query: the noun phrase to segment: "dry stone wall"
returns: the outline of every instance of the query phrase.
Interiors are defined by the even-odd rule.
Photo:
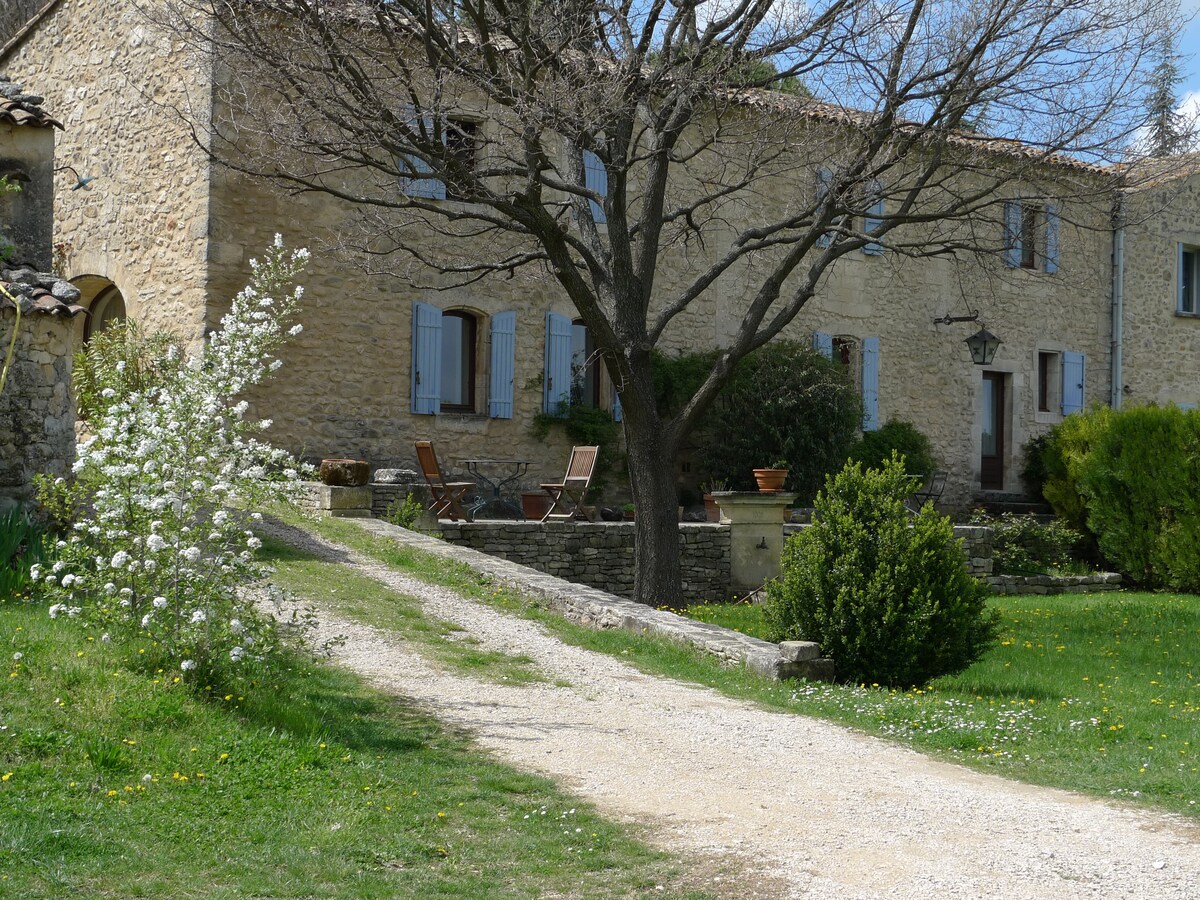
[[[495,522],[455,523],[441,522],[442,537],[445,541],[505,559],[572,582],[593,586],[623,597],[632,596],[634,579],[634,525],[630,523]],[[684,597],[697,602],[720,602],[730,600],[730,544],[728,526],[681,523],[679,530]]]
[[[6,384],[0,395],[0,511],[16,504],[24,504],[33,497],[32,478],[39,472],[60,477],[68,473],[74,458],[75,438],[75,414],[70,393],[72,325],[68,318],[27,311],[21,318],[14,355]],[[0,354],[7,350],[16,321],[15,309],[0,309]]]

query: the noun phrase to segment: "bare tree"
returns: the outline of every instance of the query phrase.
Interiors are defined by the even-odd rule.
[[[638,508],[636,598],[646,603],[676,605],[681,600],[673,465],[677,452],[739,360],[779,335],[844,255],[879,242],[897,257],[1000,252],[1004,241],[998,210],[1005,182],[1102,207],[1105,222],[1113,185],[1102,166],[1122,155],[1133,130],[1146,123],[1147,71],[1178,8],[1165,0],[1131,4],[1094,0],[607,0],[172,0],[165,20],[215,59],[219,99],[229,110],[202,139],[222,163],[293,190],[324,192],[360,209],[367,258],[416,260],[438,285],[530,271],[556,278],[589,330],[622,400],[629,471]],[[689,403],[669,420],[655,408],[651,354],[700,300],[715,295],[738,306],[736,332]],[[485,114],[490,127],[473,154],[457,153],[454,118],[465,109]],[[699,242],[707,248],[703,265],[665,279],[663,259]],[[419,188],[432,177],[468,203],[445,203]]]

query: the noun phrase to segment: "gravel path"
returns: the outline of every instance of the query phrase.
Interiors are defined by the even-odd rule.
[[[507,687],[441,671],[393,634],[325,615],[323,634],[347,636],[334,658],[383,689],[417,699],[445,722],[472,731],[478,743],[514,766],[548,775],[613,817],[649,825],[651,839],[668,850],[729,860],[745,875],[735,887],[708,885],[726,896],[853,898],[1200,898],[1200,828],[1183,819],[979,774],[818,720],[771,712],[706,689],[642,674],[616,659],[564,644],[537,625],[396,572],[352,552],[290,529],[278,535],[421,599],[428,615],[459,624],[486,648],[529,655],[554,683]]]

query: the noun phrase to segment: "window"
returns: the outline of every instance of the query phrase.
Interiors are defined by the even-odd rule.
[[[1042,271],[1053,274],[1057,272],[1059,263],[1059,248],[1060,218],[1057,205],[1052,203],[1041,205],[1027,201],[1005,201],[1004,212],[1005,261],[1008,267]]]
[[[815,209],[814,213],[819,219],[820,213],[820,207],[824,205],[833,185],[833,173],[830,169],[822,167],[815,172]],[[834,237],[834,232],[830,231],[822,234],[816,241],[816,246],[822,248],[830,247]]]
[[[479,123],[474,121],[451,119],[447,124],[443,137],[447,150],[448,161],[453,169],[457,169],[467,173],[473,173],[477,165]],[[452,180],[447,187],[446,195],[448,199],[461,200],[469,200],[472,194],[471,185],[467,180]]]
[[[1037,412],[1058,412],[1061,404],[1060,390],[1061,380],[1061,361],[1059,352],[1039,351],[1037,355]]]
[[[1182,244],[1178,244],[1178,270],[1177,313],[1184,315],[1200,315],[1200,298],[1198,298],[1198,285],[1200,285],[1200,248]]]
[[[874,431],[879,429],[879,368],[880,342],[878,337],[865,337],[859,342],[853,337],[834,337],[826,333],[815,332],[813,336],[813,348],[828,359],[835,361],[847,368],[851,378],[860,389],[863,402],[863,431]]]
[[[476,320],[471,314],[459,311],[443,312],[441,326],[441,371],[440,406],[443,411],[475,412],[476,346]]]
[[[600,382],[599,357],[596,353],[594,343],[586,326],[581,320],[572,321],[571,339],[571,380],[570,405],[596,407],[600,406]]]
[[[440,412],[473,413],[477,411],[479,317],[466,310],[445,310],[417,301],[414,305],[412,351],[412,413],[437,416]],[[515,366],[515,313],[508,311],[491,315],[490,379],[488,383],[488,415],[494,418],[513,418],[513,386]]]
[[[595,153],[585,150],[583,154],[583,163],[586,188],[605,198],[608,196],[608,188],[607,171],[603,163]],[[595,224],[607,224],[605,208],[594,200],[589,200],[589,206]]]
[[[876,235],[882,226],[885,207],[883,183],[877,179],[872,179],[865,193],[866,211],[864,218],[864,232],[869,235]],[[883,247],[878,241],[872,241],[862,246],[862,253],[869,255],[879,255],[883,253]]]
[[[111,284],[99,292],[91,304],[84,322],[84,339],[86,343],[94,336],[101,333],[113,324],[126,318],[126,310],[122,294],[116,286]]]

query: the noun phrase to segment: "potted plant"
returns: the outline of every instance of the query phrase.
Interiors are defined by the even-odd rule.
[[[632,502],[627,502],[622,507],[622,513],[625,520],[631,521],[635,519],[635,504]]]
[[[370,470],[368,461],[345,458],[327,458],[321,460],[319,468],[319,478],[323,484],[331,486],[362,486],[367,484]]]
[[[707,521],[711,523],[720,522],[720,509],[712,495],[718,492],[724,492],[728,490],[728,483],[725,479],[710,478],[701,485]]]
[[[779,458],[766,467],[753,469],[753,471],[760,493],[777,493],[783,491],[788,472],[786,459]]]

